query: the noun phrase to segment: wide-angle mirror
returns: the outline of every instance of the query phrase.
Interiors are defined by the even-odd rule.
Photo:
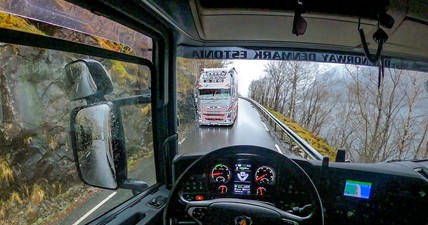
[[[73,148],[77,161],[77,165],[82,180],[89,185],[111,189],[117,189],[118,185],[116,171],[114,165],[110,116],[111,112],[110,108],[108,104],[101,104],[82,108],[77,111],[71,123],[73,140]]]

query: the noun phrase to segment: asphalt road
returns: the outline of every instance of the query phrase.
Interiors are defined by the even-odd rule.
[[[266,126],[261,119],[258,111],[247,101],[239,98],[239,107],[237,120],[233,126],[226,127],[214,126],[201,126],[195,125],[194,130],[184,137],[179,137],[179,153],[208,152],[222,147],[234,145],[253,145],[260,146],[276,150],[274,138],[270,134]]]
[[[209,152],[222,147],[234,145],[255,145],[264,147],[279,151],[274,139],[271,135],[267,127],[263,122],[258,112],[250,103],[243,99],[239,99],[239,107],[237,120],[233,126],[226,127],[212,126],[201,126],[195,125],[191,131],[185,136],[179,136],[179,153]],[[58,224],[73,225],[85,224],[101,215],[105,212],[113,208],[122,202],[133,196],[130,190],[119,190],[115,191],[103,190],[93,196],[85,203],[69,215],[63,220],[58,222]],[[154,162],[153,157],[149,157],[140,161],[135,167],[136,169],[130,173],[129,177],[136,179],[143,180],[150,185],[156,183],[154,173],[150,173],[154,168]]]

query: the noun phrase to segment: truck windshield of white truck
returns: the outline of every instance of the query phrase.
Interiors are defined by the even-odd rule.
[[[229,97],[231,92],[230,93],[230,89],[201,89],[200,88],[199,93],[200,98],[204,98],[213,96],[220,97]]]

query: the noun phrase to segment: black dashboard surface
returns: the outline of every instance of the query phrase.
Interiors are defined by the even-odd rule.
[[[291,158],[302,167],[313,181],[321,198],[325,214],[325,224],[414,224],[428,224],[428,181],[418,169],[425,167],[423,163],[403,162],[368,164],[342,163],[332,163],[327,167],[321,166],[319,162],[307,161],[300,158]],[[202,177],[197,177],[193,180],[188,181],[188,191],[184,190],[181,194],[188,201],[195,201],[203,199],[228,198],[252,199],[269,202],[284,210],[290,210],[294,207],[302,207],[310,202],[302,186],[295,183],[296,179],[287,179],[293,176],[284,171],[275,159],[258,158],[246,159],[239,161],[230,161],[220,158],[206,167],[205,171],[201,171]],[[178,156],[174,162],[175,174],[180,174],[201,155]],[[275,172],[273,181],[265,184],[260,184],[257,179],[262,179],[267,176],[260,178],[264,173],[256,174],[257,170],[263,167],[268,167]],[[245,166],[243,176],[248,174],[250,180],[247,192],[243,193],[236,185],[241,180],[237,176],[241,171],[239,166]],[[227,182],[216,182],[213,173],[229,174],[213,168],[224,165],[230,170],[230,177],[226,178]],[[265,192],[260,196],[260,188],[264,188]],[[222,184],[227,189],[221,188]]]

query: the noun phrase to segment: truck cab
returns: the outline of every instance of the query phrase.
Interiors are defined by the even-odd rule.
[[[363,0],[346,2],[337,0],[315,1],[297,1],[181,0],[173,1],[139,0],[120,1],[110,0],[24,0],[0,2],[0,220],[2,224],[133,224],[204,224],[208,225],[307,224],[393,224],[428,225],[428,83],[428,13],[428,3],[424,1]]]
[[[238,85],[238,75],[235,69],[222,69],[204,68],[199,80],[197,88],[197,99],[198,119],[199,125],[233,125],[236,119],[238,107],[238,97],[237,93]]]

